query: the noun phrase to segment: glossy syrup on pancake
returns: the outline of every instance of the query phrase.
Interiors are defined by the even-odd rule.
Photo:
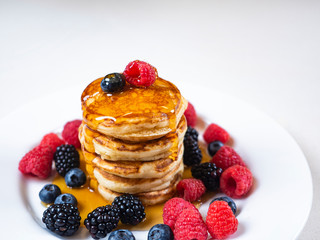
[[[99,78],[88,85],[81,95],[83,115],[83,119],[91,128],[96,129],[101,122],[103,122],[111,126],[120,124],[132,118],[144,118],[151,122],[154,121],[169,121],[169,128],[174,129],[176,124],[176,115],[177,109],[181,100],[181,96],[180,91],[176,88],[174,84],[160,78],[157,78],[154,84],[146,88],[139,88],[126,84],[123,91],[115,93],[107,93],[103,92],[100,86],[101,80],[104,78]]]

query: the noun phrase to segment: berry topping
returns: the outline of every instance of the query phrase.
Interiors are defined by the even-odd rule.
[[[237,209],[235,202],[230,198],[225,196],[226,197],[219,197],[212,200],[210,204],[211,204],[216,201],[223,201],[227,202],[232,211],[235,216]]]
[[[66,185],[70,187],[79,187],[86,183],[86,176],[84,172],[80,169],[78,168],[74,168],[72,169],[66,173],[65,178]]]
[[[195,127],[197,120],[197,115],[194,107],[189,101],[188,104],[187,108],[184,113],[185,116],[187,120],[187,125],[193,127]]]
[[[192,202],[200,199],[203,194],[205,193],[206,189],[204,185],[201,180],[192,178],[188,179],[184,179],[179,182],[177,186],[177,188],[178,196],[182,198],[187,201],[191,201]]]
[[[39,194],[40,200],[45,203],[53,203],[57,197],[61,194],[61,190],[60,189],[57,185],[51,184],[47,184],[40,190]]]
[[[186,133],[184,137],[184,148],[183,161],[186,166],[190,166],[201,163],[202,158],[202,154],[198,144],[198,134],[196,130],[189,126]]]
[[[87,215],[87,217],[84,221],[84,225],[89,231],[93,239],[98,239],[106,237],[108,233],[109,233],[118,226],[119,220],[119,209],[115,207],[110,205],[106,205],[106,206],[99,207],[95,209]]]
[[[177,218],[184,209],[190,208],[195,209],[194,205],[189,202],[184,200],[184,199],[175,197],[169,200],[164,204],[163,211],[163,223],[167,225],[173,230],[174,230],[174,226],[177,219]]]
[[[220,188],[222,192],[229,196],[233,198],[240,198],[246,195],[252,186],[253,182],[253,179],[252,174],[248,168],[238,165],[234,165],[223,172],[220,179]]]
[[[219,141],[225,144],[230,138],[228,132],[219,126],[215,124],[210,124],[205,131],[203,135],[204,140],[209,144],[211,142],[215,141]]]
[[[217,167],[214,163],[212,163],[207,162],[199,165],[196,165],[192,167],[191,172],[193,177],[202,181],[207,189],[207,190],[211,191],[215,191],[219,189],[219,185],[220,177],[222,173],[222,169]]]
[[[224,145],[222,142],[218,141],[214,141],[208,144],[208,152],[211,157],[215,155],[220,148]]]
[[[242,159],[236,152],[234,149],[228,146],[222,146],[212,158],[211,161],[212,162],[216,164],[216,166],[221,168],[224,170],[234,165],[238,165],[245,166],[245,164]]]
[[[39,145],[30,151],[20,160],[19,165],[19,169],[22,173],[27,174],[32,174],[40,178],[44,179],[48,177],[50,175],[52,167],[53,153],[54,153],[51,147]]]
[[[79,158],[79,154],[75,147],[72,145],[62,145],[60,146],[59,146],[54,154],[54,159],[57,172],[62,176],[65,176],[66,173],[73,168],[78,168],[80,164]]]
[[[72,235],[79,229],[81,216],[80,218],[78,208],[71,204],[53,204],[46,209],[43,214],[42,221],[50,231],[57,233],[58,235],[65,236],[70,236]]]
[[[214,201],[209,207],[208,214],[207,212],[206,222],[208,230],[211,236],[215,239],[224,239],[235,232],[236,232],[238,225],[238,221],[235,217],[231,209],[225,201]]]
[[[76,148],[80,148],[81,146],[78,136],[78,129],[82,122],[81,120],[74,120],[66,123],[62,132],[62,137],[67,143],[72,145]]]
[[[41,146],[48,146],[52,148],[54,152],[55,150],[56,152],[56,148],[61,145],[66,143],[61,139],[56,135],[58,134],[52,133],[48,133],[50,134],[46,134],[42,139],[40,143]]]
[[[202,218],[202,217],[197,209],[184,209],[180,215],[179,215],[175,224],[174,233],[175,240],[195,240],[193,239],[202,240],[206,240],[208,236],[207,229],[207,227]]]
[[[118,229],[120,230],[113,231],[109,236],[108,240],[135,240],[135,238],[133,234],[130,230],[124,229]]]
[[[119,73],[112,73],[107,75],[106,75],[101,82],[101,88],[104,92],[109,93],[118,92],[122,90],[124,88],[125,84],[125,76]]]
[[[77,206],[77,199],[71,194],[67,193],[59,195],[56,199],[55,198],[54,204],[64,204],[68,203],[69,204],[74,204],[72,205]]]
[[[124,224],[136,225],[142,221],[145,217],[146,215],[144,211],[144,207],[139,198],[130,194],[125,194],[115,198],[112,204],[112,206],[117,206],[120,211],[119,215],[120,217],[121,222]]]
[[[137,60],[130,62],[126,67],[123,73],[127,82],[137,87],[147,87],[153,84],[155,81],[157,77],[157,70],[151,65],[145,62]]]
[[[173,232],[169,226],[165,224],[156,224],[149,230],[148,235],[148,240],[174,240],[174,236]]]

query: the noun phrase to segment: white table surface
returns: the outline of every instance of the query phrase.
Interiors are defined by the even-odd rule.
[[[137,59],[144,60],[157,67],[160,76],[180,86],[185,82],[204,85],[240,98],[261,109],[281,124],[296,140],[307,158],[312,174],[314,194],[313,204],[309,219],[298,239],[319,239],[320,207],[320,146],[319,141],[320,125],[320,1],[313,0],[279,1],[228,0],[220,1],[73,1],[59,0],[55,1],[37,0],[6,1],[0,0],[0,102],[1,106],[0,117],[6,116],[12,111],[37,98],[57,91],[61,88],[77,85],[86,86],[89,82],[110,72],[121,72],[129,61]],[[215,108],[208,95],[208,108]],[[297,189],[297,194],[303,194],[303,189]],[[279,201],[290,201],[290,199],[279,199]]]

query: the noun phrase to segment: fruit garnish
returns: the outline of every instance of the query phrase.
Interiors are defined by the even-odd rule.
[[[217,140],[225,144],[230,138],[230,137],[227,131],[218,125],[213,123],[212,122],[206,129],[203,135],[204,140],[209,144],[210,142],[217,141]]]
[[[148,235],[148,240],[174,240],[174,236],[173,232],[169,226],[165,224],[156,224],[149,230]]]
[[[200,199],[202,195],[206,192],[206,189],[202,181],[198,179],[190,178],[188,179],[184,179],[182,180],[178,183],[176,188],[178,193],[178,196],[183,198],[184,200],[192,202]]]
[[[240,157],[234,149],[229,146],[222,146],[216,153],[212,158],[210,162],[215,163],[217,167],[223,168],[221,169],[224,170],[234,165],[238,165],[245,166],[245,164],[241,157]]]
[[[124,229],[118,229],[120,230],[116,230],[110,233],[108,240],[135,240],[135,238],[133,234],[130,230]]]
[[[64,204],[68,203],[69,204],[74,204],[72,205],[77,206],[77,199],[71,194],[67,193],[59,195],[56,199],[55,198],[54,204]]]
[[[84,172],[79,168],[73,168],[66,173],[65,178],[65,182],[67,186],[72,187],[79,187],[86,183],[86,176]]]
[[[48,133],[50,134],[46,134],[42,139],[40,143],[41,146],[49,146],[54,150],[52,151],[56,151],[56,148],[61,145],[66,143],[65,142],[65,141],[61,139],[56,135],[58,134],[52,133]]]
[[[209,203],[211,204],[216,201],[223,201],[227,202],[229,206],[234,214],[235,215],[236,215],[237,207],[234,201],[229,197],[223,196],[225,197],[219,197],[214,199]]]
[[[126,67],[123,73],[127,82],[134,86],[139,87],[147,87],[152,85],[155,81],[158,75],[157,74],[157,70],[153,66],[148,63],[142,61],[136,60],[131,62],[126,66]]]
[[[230,167],[223,172],[220,179],[220,188],[222,192],[229,196],[233,198],[240,198],[244,196],[248,193],[251,188],[253,183],[253,179],[252,174],[249,169],[243,166],[237,165],[233,165],[235,166]]]
[[[215,191],[219,189],[219,187],[220,177],[222,173],[222,169],[217,167],[214,163],[213,163],[206,162],[199,165],[196,165],[192,167],[191,172],[193,177],[202,181],[207,189],[207,190],[211,191]]]
[[[81,146],[78,136],[78,129],[82,122],[81,120],[75,119],[77,120],[70,121],[65,124],[61,136],[62,134],[62,137],[67,143],[72,145],[76,148],[80,148]]]
[[[224,239],[235,232],[236,232],[238,225],[238,221],[235,217],[231,209],[228,204],[224,201],[214,201],[209,207],[207,215],[206,220],[207,227],[210,234],[214,239]]]
[[[79,158],[79,154],[75,147],[72,145],[63,145],[59,146],[54,154],[54,159],[57,172],[62,176],[65,176],[67,172],[73,168],[75,168],[79,167],[80,163]]]
[[[184,113],[185,116],[187,120],[187,125],[193,127],[195,127],[197,120],[197,115],[194,107],[189,101],[188,104],[187,108]]]
[[[53,184],[47,184],[40,190],[39,195],[39,197],[41,201],[48,204],[53,203],[54,203],[55,199],[61,194],[61,190],[60,189],[57,185]]]
[[[184,137],[184,142],[183,140],[184,148],[183,161],[186,166],[192,166],[200,163],[202,159],[202,153],[199,147],[198,142],[198,132],[193,128],[189,126],[188,125],[187,131]]]
[[[112,93],[121,91],[124,87],[125,85],[125,76],[119,73],[112,73],[107,75],[102,79],[102,80],[100,85],[102,90],[107,93]]]
[[[211,157],[215,155],[220,148],[224,145],[222,142],[218,141],[214,141],[209,143],[207,148],[208,150],[208,152]]]

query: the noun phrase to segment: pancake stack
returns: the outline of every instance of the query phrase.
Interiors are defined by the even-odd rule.
[[[183,140],[187,127],[186,119],[183,114],[187,106],[187,102],[182,96],[175,85],[158,77],[152,86],[145,88],[138,88],[127,84],[121,92],[113,93],[104,93],[100,87],[101,77],[88,85],[82,94],[83,121],[79,129],[79,136],[88,174],[90,178],[90,186],[98,191],[108,201],[112,202],[115,197],[125,193],[129,193],[138,196],[144,205],[151,205],[166,201],[174,195],[176,185],[182,177],[183,169]]]

